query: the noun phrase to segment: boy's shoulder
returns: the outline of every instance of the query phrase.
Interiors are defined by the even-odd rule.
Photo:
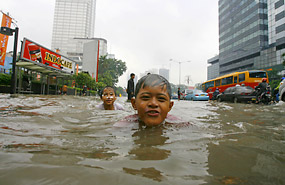
[[[115,111],[116,110],[124,110],[124,108],[122,104],[114,102]]]
[[[102,103],[97,105],[96,104],[96,108],[103,110],[104,110],[104,104]]]
[[[120,121],[116,122],[113,126],[118,127],[126,127],[134,124],[139,122],[139,119],[138,114],[133,114],[135,115],[130,115],[125,117],[125,118]],[[179,118],[173,115],[168,114],[165,120],[165,124],[169,125],[169,124],[177,126],[186,126],[191,124],[188,122],[186,122]]]
[[[132,123],[138,123],[138,115],[136,114],[132,115],[127,116],[123,119],[117,122],[112,126],[116,127],[126,127],[132,125]]]

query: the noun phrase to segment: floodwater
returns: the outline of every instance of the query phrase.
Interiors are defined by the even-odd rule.
[[[104,111],[96,109],[95,105],[100,103],[99,99],[95,97],[55,96],[20,96],[13,98],[6,94],[0,94],[0,184],[12,185],[33,184],[37,185],[48,184],[93,184],[121,184],[125,185],[148,184],[212,184],[248,184],[252,185],[273,184],[285,184],[285,102],[272,105],[236,104],[232,103],[179,101],[175,100],[173,110],[169,113],[190,122],[189,126],[177,127],[169,125],[157,128],[138,128],[135,124],[129,127],[115,128],[113,124],[127,116],[135,113],[130,104],[126,102],[124,97],[116,100],[125,106],[126,111]]]

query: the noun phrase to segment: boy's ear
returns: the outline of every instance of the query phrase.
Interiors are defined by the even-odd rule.
[[[132,108],[133,106],[134,110],[137,110],[136,104],[135,103],[136,99],[135,98],[131,98]]]
[[[174,104],[173,100],[172,102],[171,100],[169,106],[169,112],[171,110]]]

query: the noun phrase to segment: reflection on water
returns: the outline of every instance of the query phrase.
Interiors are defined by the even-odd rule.
[[[161,174],[161,172],[152,167],[150,168],[143,168],[140,170],[131,169],[127,168],[123,168],[123,170],[127,173],[135,175],[140,175],[144,177],[150,178],[156,181],[162,181],[163,177]]]
[[[267,106],[248,104],[241,104],[209,102],[175,101],[174,107],[170,113],[192,123],[191,125],[179,128],[168,125],[155,128],[141,128],[137,125],[123,128],[116,128],[112,125],[126,116],[135,113],[130,104],[125,102],[125,98],[117,98],[119,102],[125,106],[126,111],[107,111],[97,110],[94,106],[100,103],[100,99],[93,97],[49,96],[19,96],[11,99],[9,95],[0,94],[0,184],[158,184],[285,184],[284,176],[285,172],[285,118],[285,103],[281,102],[277,104]]]
[[[132,158],[138,160],[161,160],[166,159],[169,155],[171,150],[161,149],[158,147],[164,145],[168,137],[163,136],[163,130],[162,126],[157,128],[147,128],[145,129],[141,128],[133,134],[132,135],[135,144],[134,148],[129,151],[129,154],[131,154]]]

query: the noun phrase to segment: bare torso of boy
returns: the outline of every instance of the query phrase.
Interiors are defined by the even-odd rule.
[[[117,127],[127,127],[136,123],[138,124],[139,123],[139,119],[138,114],[134,114],[126,117],[122,120],[118,122],[117,122],[112,126]],[[190,122],[186,122],[175,116],[168,114],[164,122],[160,124],[166,124],[164,125],[170,124],[179,127],[188,126],[192,124]]]

